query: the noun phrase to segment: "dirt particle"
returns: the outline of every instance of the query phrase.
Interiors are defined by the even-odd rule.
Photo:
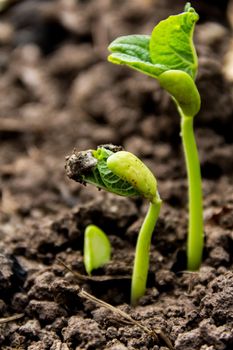
[[[63,329],[62,333],[65,341],[66,342],[73,345],[78,346],[81,348],[85,347],[85,349],[97,349],[101,347],[105,341],[104,332],[100,329],[98,325],[94,320],[90,319],[84,319],[78,316],[73,316],[69,319],[67,327]]]
[[[36,316],[39,320],[44,322],[46,323],[50,323],[54,321],[57,317],[66,316],[67,312],[60,306],[56,303],[52,301],[45,301],[31,300],[28,307],[28,312],[29,312]]]

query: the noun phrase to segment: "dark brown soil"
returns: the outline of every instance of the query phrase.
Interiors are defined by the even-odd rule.
[[[0,346],[1,350],[18,349],[41,350],[106,349],[110,350],[139,349],[167,350],[167,346],[160,336],[158,341],[139,327],[128,323],[109,310],[81,296],[80,288],[115,306],[149,329],[161,329],[171,340],[176,350],[233,350],[233,197],[232,184],[233,82],[232,65],[224,59],[232,53],[232,1],[193,1],[201,16],[195,35],[200,65],[197,82],[202,98],[202,110],[196,118],[195,125],[203,176],[205,231],[205,247],[203,265],[198,273],[186,272],[185,250],[187,229],[187,189],[184,162],[179,135],[179,118],[171,100],[154,80],[121,66],[114,66],[106,61],[108,43],[118,35],[137,33],[149,33],[157,21],[181,10],[185,2],[172,0],[129,0],[125,1],[103,0],[71,0],[43,1],[27,0],[7,3],[0,22],[0,196]],[[122,145],[144,160],[157,176],[160,193],[165,203],[152,240],[151,261],[147,292],[135,309],[129,306],[130,277],[137,233],[148,205],[140,200],[126,199],[98,191],[90,186],[83,187],[66,178],[64,168],[65,157],[76,147],[79,151],[109,142]],[[91,280],[76,277],[58,262],[58,258],[79,274],[85,275],[82,253],[84,228],[91,223],[96,224],[108,233],[113,249],[112,262],[96,272]],[[17,320],[2,320],[13,315],[19,315]]]

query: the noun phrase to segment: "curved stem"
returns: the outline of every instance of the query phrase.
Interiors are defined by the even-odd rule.
[[[187,247],[187,251],[188,269],[193,271],[198,270],[200,266],[202,261],[202,256],[204,240],[203,229],[203,219],[202,196],[202,187],[200,165],[196,143],[194,135],[193,126],[193,118],[185,116],[180,110],[181,118],[181,134],[185,157],[188,178],[189,198],[189,227]]]
[[[147,278],[149,266],[149,256],[151,240],[152,234],[158,218],[162,202],[158,194],[157,202],[153,203],[150,203],[149,209],[143,223],[138,236],[135,255],[131,287],[131,304],[133,305],[137,304],[138,300],[145,294]]]

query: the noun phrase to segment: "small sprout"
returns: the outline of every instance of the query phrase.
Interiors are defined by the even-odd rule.
[[[157,188],[157,182],[154,176],[141,160],[131,153],[127,152],[116,146],[110,145],[103,145],[94,150],[90,150],[83,152],[75,153],[66,159],[66,172],[69,177],[83,184],[88,183],[94,185],[98,188],[114,193],[118,195],[131,197],[140,196],[145,198],[150,201],[149,209],[139,233],[137,243],[132,277],[131,294],[131,302],[134,306],[145,293],[149,264],[149,256],[151,237],[158,218],[162,201],[161,200]]]
[[[110,62],[117,64],[124,64],[145,74],[157,79],[161,86],[171,95],[177,106],[178,111],[181,117],[181,134],[185,157],[188,178],[189,190],[189,228],[187,253],[188,269],[193,270],[197,270],[201,265],[204,239],[203,226],[202,190],[200,166],[193,128],[193,121],[194,117],[199,111],[201,102],[199,93],[195,83],[195,79],[197,72],[198,62],[196,53],[192,38],[195,24],[200,18],[190,3],[187,3],[183,13],[177,15],[171,16],[157,24],[150,35],[132,35],[120,37],[116,39],[110,44],[109,49],[111,53],[108,58]]]
[[[85,230],[84,237],[84,263],[86,271],[90,276],[92,271],[93,270],[99,268],[106,264],[110,260],[111,254],[111,247],[110,242],[108,238],[104,232],[98,227],[94,225],[88,225]]]
[[[128,182],[121,178],[115,174],[109,169],[107,165],[107,161],[109,157],[117,152],[122,149],[117,146],[109,145],[98,146],[97,150],[91,150],[75,153],[68,157],[66,161],[66,170],[67,176],[80,183],[85,184],[89,183],[101,189],[123,196],[127,196],[131,197],[140,195],[136,188],[135,188]]]

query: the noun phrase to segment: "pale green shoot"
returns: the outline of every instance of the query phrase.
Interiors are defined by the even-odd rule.
[[[84,237],[84,263],[86,271],[90,276],[93,269],[97,269],[101,267],[106,264],[110,260],[111,256],[111,247],[109,239],[105,233],[98,227],[94,225],[88,225],[85,230]]]

